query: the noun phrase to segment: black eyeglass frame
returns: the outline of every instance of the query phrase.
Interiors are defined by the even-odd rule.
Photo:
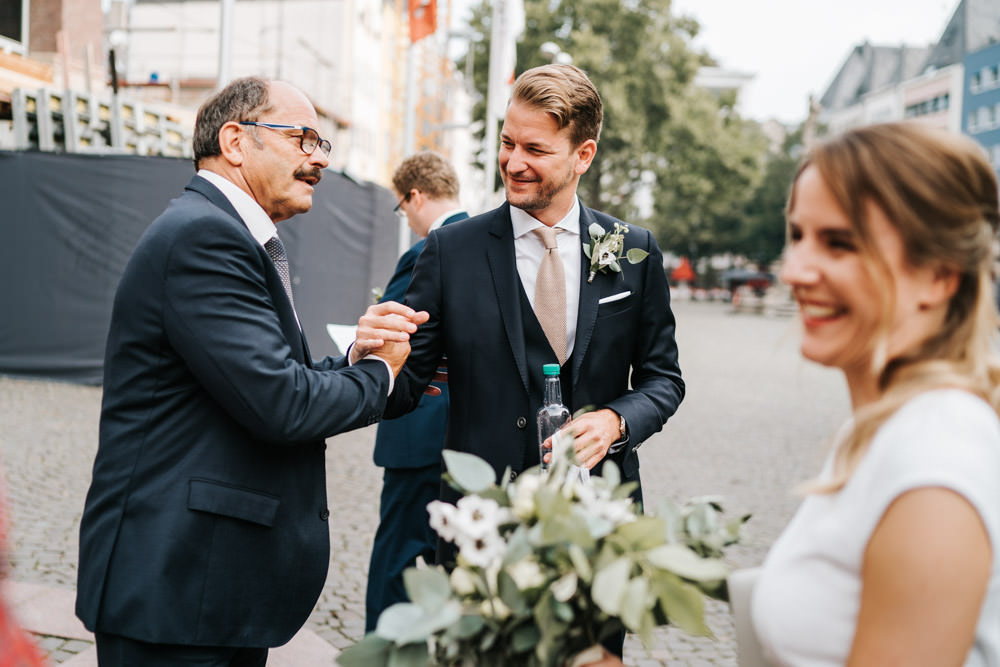
[[[397,205],[394,207],[393,212],[398,215],[400,214],[401,210],[401,206],[405,203],[409,202],[411,198],[412,190],[398,201]]]
[[[328,140],[322,138],[316,129],[306,126],[302,126],[283,124],[269,123],[254,121],[239,121],[238,125],[249,126],[262,127],[275,130],[299,130],[303,133],[298,136],[300,143],[300,149],[307,155],[312,155],[314,151],[318,148],[322,151],[324,155],[328,156],[332,150],[332,143]],[[316,138],[316,142],[311,150],[307,150],[306,145],[306,137],[309,132],[314,134]]]

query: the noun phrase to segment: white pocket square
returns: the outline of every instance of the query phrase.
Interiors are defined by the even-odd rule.
[[[599,305],[616,301],[623,299],[631,295],[632,291],[626,291],[612,295],[602,298],[598,301],[598,305]]]

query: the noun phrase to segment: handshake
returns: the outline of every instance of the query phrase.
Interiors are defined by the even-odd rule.
[[[416,331],[418,326],[426,323],[430,315],[425,311],[418,312],[400,303],[389,301],[370,306],[359,320],[355,341],[350,350],[350,360],[352,364],[369,355],[374,354],[389,364],[395,377],[399,373],[410,353],[409,336]]]

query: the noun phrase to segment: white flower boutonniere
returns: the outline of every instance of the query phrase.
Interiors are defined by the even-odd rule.
[[[609,269],[617,273],[622,271],[620,261],[623,257],[624,244],[624,236],[629,230],[627,225],[615,222],[613,231],[608,232],[597,223],[591,224],[588,230],[590,238],[590,244],[583,244],[583,249],[590,262],[590,272],[588,278],[588,283],[592,282],[597,272],[602,273]],[[639,248],[631,248],[624,256],[631,264],[637,264],[645,260],[649,253]]]

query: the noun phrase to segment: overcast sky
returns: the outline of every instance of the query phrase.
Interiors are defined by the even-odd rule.
[[[744,0],[673,0],[673,13],[695,17],[703,28],[694,46],[707,50],[723,66],[756,75],[742,98],[741,112],[746,116],[760,120],[773,118],[790,123],[802,122],[807,113],[809,93],[821,96],[854,46],[867,39],[875,45],[907,45],[919,46],[936,43],[960,0],[766,0],[759,2]]]

